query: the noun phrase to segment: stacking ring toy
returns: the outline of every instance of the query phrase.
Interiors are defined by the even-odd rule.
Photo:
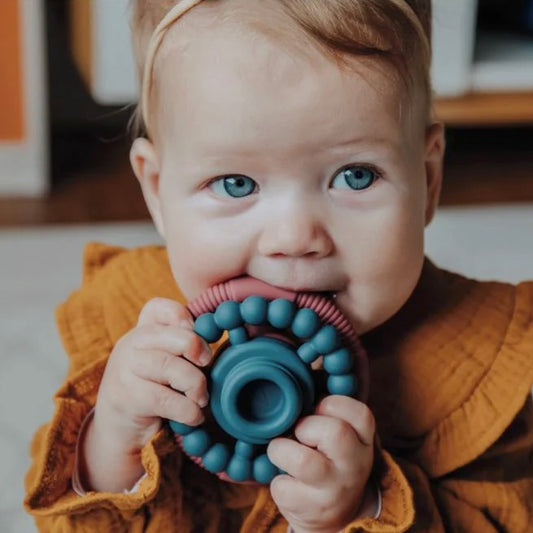
[[[328,377],[326,386],[328,393],[356,397],[366,395],[368,369],[365,355],[350,324],[329,298],[316,294],[296,293],[275,288],[252,278],[239,278],[214,288],[189,304],[189,309],[195,318],[194,331],[208,343],[218,342],[226,331],[229,341],[218,350],[209,374],[210,401],[209,406],[213,420],[226,437],[218,442],[205,425],[191,426],[174,421],[169,424],[182,448],[196,463],[226,481],[268,483],[281,471],[268,460],[265,450],[270,440],[289,433],[300,417],[311,413],[317,400],[312,365],[321,356],[322,367]],[[259,330],[259,336],[252,336]]]

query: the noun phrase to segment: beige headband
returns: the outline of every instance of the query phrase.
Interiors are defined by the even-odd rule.
[[[151,130],[148,118],[148,107],[150,92],[152,81],[153,65],[156,54],[167,31],[171,25],[185,13],[203,0],[179,0],[177,4],[173,6],[160,22],[152,34],[147,53],[143,75],[141,94],[141,108],[144,124],[147,131]]]
[[[203,0],[179,0],[169,11],[157,26],[152,35],[149,44],[144,68],[141,92],[141,108],[144,124],[147,132],[150,132],[150,127],[148,110],[148,106],[152,81],[153,67],[155,56],[167,31],[173,23],[189,10]],[[404,0],[388,0],[394,3],[404,11],[415,27],[422,41],[427,44],[427,52],[430,56],[430,45],[420,20],[411,6]]]

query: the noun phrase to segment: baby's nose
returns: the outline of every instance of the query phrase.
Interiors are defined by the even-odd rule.
[[[318,258],[328,256],[333,250],[333,241],[319,214],[307,209],[300,209],[282,213],[273,214],[271,221],[261,234],[258,244],[259,251],[263,256],[309,257]]]

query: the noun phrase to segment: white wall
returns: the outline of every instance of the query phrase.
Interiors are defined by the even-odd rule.
[[[93,95],[96,101],[103,104],[127,103],[136,100],[138,91],[130,38],[128,0],[93,0],[93,22],[92,55],[94,59],[93,70]]]

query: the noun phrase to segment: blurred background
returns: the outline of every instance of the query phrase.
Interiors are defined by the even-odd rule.
[[[34,532],[33,521],[22,512],[23,476],[28,466],[28,447],[32,432],[54,412],[51,397],[64,376],[67,362],[55,331],[53,309],[79,284],[82,245],[90,239],[130,246],[158,241],[128,162],[130,137],[126,127],[138,92],[129,44],[127,0],[0,0],[0,284],[0,458],[0,484],[7,488],[0,496],[0,531],[5,532]],[[427,232],[427,253],[440,265],[480,278],[513,281],[533,277],[533,0],[434,0],[434,58],[432,74],[436,96],[435,113],[446,124],[448,145],[441,209]]]

